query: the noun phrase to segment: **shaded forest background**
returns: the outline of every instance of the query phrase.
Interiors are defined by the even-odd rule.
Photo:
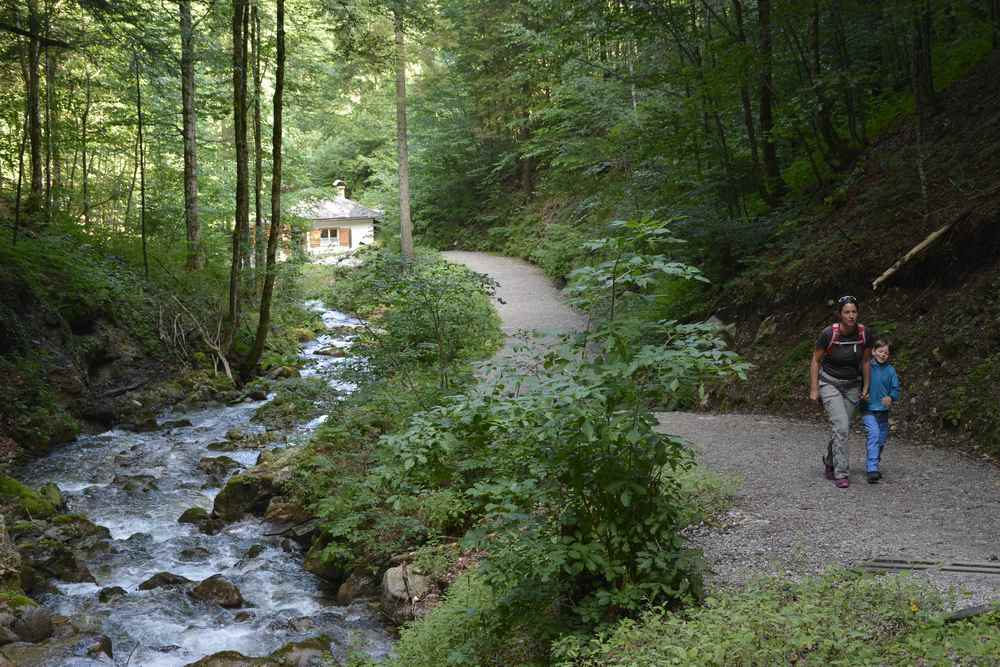
[[[711,285],[664,281],[649,308],[648,318],[702,319],[714,314],[731,325],[767,391],[748,408],[802,409],[799,361],[831,298],[850,292],[862,297],[864,318],[899,341],[898,361],[911,382],[914,413],[930,426],[1000,443],[1000,417],[991,396],[1000,365],[995,348],[999,326],[988,296],[996,266],[997,59],[1000,11],[997,0],[804,0],[574,1],[412,0],[321,3],[289,0],[286,7],[287,65],[279,209],[288,211],[305,198],[332,194],[333,180],[345,180],[349,196],[387,212],[382,237],[391,246],[398,239],[397,34],[404,40],[413,223],[418,241],[431,245],[492,250],[527,257],[560,281],[592,258],[584,244],[614,219],[671,219],[679,258],[702,267]],[[0,104],[0,175],[7,263],[64,273],[44,284],[77,283],[80,246],[95,247],[118,263],[98,270],[143,273],[140,301],[156,288],[188,294],[157,317],[194,317],[235,367],[251,356],[272,187],[272,141],[277,44],[276,7],[268,3],[143,2],[29,0],[7,3],[3,19]],[[921,240],[948,224],[945,234],[873,293],[871,282]],[[244,126],[234,114],[236,44],[245,50]],[[5,339],[27,345],[31,333],[14,325],[25,305],[6,301]],[[88,329],[95,309],[65,303],[70,329]],[[231,301],[234,263],[241,269],[243,314]],[[84,303],[105,297],[84,291]]]

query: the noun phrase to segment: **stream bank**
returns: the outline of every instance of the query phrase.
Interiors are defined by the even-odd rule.
[[[142,665],[168,667],[194,664],[221,664],[237,655],[266,661],[246,664],[312,664],[276,654],[290,651],[303,660],[302,651],[343,658],[356,650],[377,659],[388,655],[392,643],[377,614],[363,600],[340,606],[324,581],[304,570],[304,549],[312,539],[307,531],[286,533],[272,521],[291,523],[302,518],[266,494],[252,494],[262,506],[240,506],[239,483],[226,485],[227,479],[254,479],[240,473],[262,460],[280,462],[285,446],[305,441],[322,418],[274,433],[252,420],[256,412],[274,398],[255,392],[234,403],[161,413],[156,429],[140,432],[118,429],[82,437],[73,444],[33,463],[19,475],[28,487],[42,487],[51,495],[47,512],[27,511],[8,527],[21,559],[25,589],[48,610],[35,612],[25,599],[11,609],[8,641],[0,641],[0,655],[17,665]],[[304,375],[314,375],[330,383],[330,391],[347,392],[352,388],[328,376],[347,357],[351,328],[359,322],[311,301],[330,332],[303,346]],[[16,632],[26,617],[48,617],[36,634]],[[75,515],[61,513],[62,503]]]

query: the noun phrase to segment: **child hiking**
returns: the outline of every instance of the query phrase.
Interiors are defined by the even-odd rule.
[[[869,397],[865,407],[863,422],[867,432],[867,456],[866,467],[868,484],[878,483],[882,476],[879,469],[883,450],[890,433],[889,416],[892,405],[900,399],[900,382],[895,369],[889,362],[891,351],[890,343],[883,339],[878,339],[873,346],[870,373]]]

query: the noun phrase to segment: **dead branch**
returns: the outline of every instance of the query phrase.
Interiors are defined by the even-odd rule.
[[[148,380],[143,380],[123,387],[110,390],[100,395],[100,398],[107,398],[116,397],[140,388],[149,383]]]
[[[966,209],[952,221],[933,232],[900,258],[893,265],[877,278],[873,281],[872,286],[873,291],[877,290],[879,286],[892,276],[904,265],[939,239],[955,225],[971,213],[971,209]]]
[[[226,374],[227,378],[235,384],[235,382],[230,365],[222,348],[221,341],[221,331],[217,329],[217,335],[213,338],[208,332],[201,321],[174,295],[173,298],[178,305],[188,316],[200,334],[205,345],[215,354],[222,365]]]

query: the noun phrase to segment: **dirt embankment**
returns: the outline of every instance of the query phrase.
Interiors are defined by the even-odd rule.
[[[722,319],[733,323],[737,348],[756,365],[749,382],[754,391],[739,388],[723,398],[726,407],[800,415],[816,412],[807,400],[808,360],[820,329],[833,320],[833,298],[850,293],[861,301],[861,321],[894,343],[895,363],[903,381],[903,399],[893,413],[899,430],[946,445],[961,443],[995,455],[1000,454],[1000,75],[1000,54],[996,54],[938,96],[939,107],[922,142],[914,119],[877,138],[842,186],[824,199],[824,212],[785,236],[726,289],[732,305],[720,312]],[[946,232],[874,290],[871,283],[928,236],[949,224]]]
[[[152,415],[162,402],[152,391],[171,375],[170,362],[152,332],[156,328],[143,326],[140,332],[132,323],[119,321],[114,311],[90,299],[88,294],[73,294],[74,286],[64,285],[59,303],[51,300],[10,266],[0,270],[0,370],[3,376],[4,399],[0,407],[0,468],[12,460],[34,456],[59,443],[69,441],[81,432],[105,429],[114,424],[127,423],[137,427],[156,422]],[[151,324],[145,315],[136,319]]]

